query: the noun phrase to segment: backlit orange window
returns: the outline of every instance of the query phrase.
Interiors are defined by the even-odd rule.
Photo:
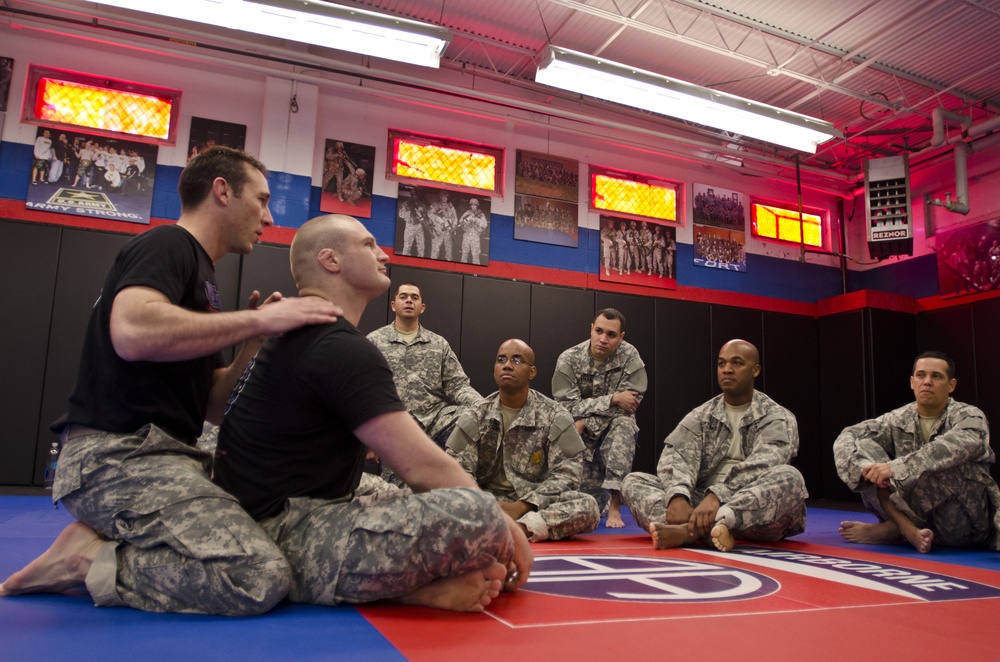
[[[595,210],[607,210],[631,216],[652,218],[669,221],[677,221],[677,206],[678,184],[658,180],[642,175],[611,171],[592,165],[590,169],[591,189],[591,208]]]
[[[125,81],[103,78],[87,74],[45,68],[29,65],[29,89],[34,92],[25,101],[21,119],[30,123],[83,129],[98,134],[116,137],[129,136],[141,141],[162,144],[174,144],[180,91]]]
[[[806,245],[822,249],[823,243],[823,222],[821,216],[810,213],[803,213],[801,223],[798,211],[768,204],[755,203],[751,204],[752,232],[754,236],[761,238]]]
[[[386,178],[404,181],[416,180],[444,184],[457,189],[502,195],[503,149],[428,136],[389,131],[389,147],[390,161]]]

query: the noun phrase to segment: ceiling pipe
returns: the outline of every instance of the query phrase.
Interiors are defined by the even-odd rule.
[[[965,142],[966,137],[982,135],[1000,126],[1000,118],[994,117],[975,126],[971,117],[957,113],[938,107],[932,111],[933,132],[929,148],[939,147],[947,142],[945,120],[961,125],[963,130],[960,136],[954,139],[954,153],[956,187],[955,200],[951,200],[951,193],[946,193],[944,202],[938,198],[931,200],[930,204],[944,207],[949,211],[965,215],[970,212],[967,155],[973,151],[973,144]]]
[[[954,145],[954,151],[956,187],[955,200],[951,201],[951,193],[946,193],[944,202],[938,198],[931,200],[930,204],[944,207],[949,211],[966,215],[970,212],[967,160],[967,154],[972,150],[968,144],[960,141]]]
[[[964,134],[966,134],[972,125],[972,117],[947,110],[941,107],[935,107],[932,112],[932,124],[933,132],[930,144],[933,148],[945,144],[946,134],[945,120],[962,125]]]

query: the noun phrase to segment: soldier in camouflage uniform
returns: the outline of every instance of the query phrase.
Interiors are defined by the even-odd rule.
[[[847,541],[858,543],[890,543],[905,540],[921,552],[929,552],[933,545],[1000,548],[1000,490],[989,473],[996,456],[990,446],[988,424],[981,409],[953,400],[950,396],[956,385],[953,361],[946,354],[931,351],[921,354],[914,363],[910,384],[915,396],[915,402],[845,429],[833,444],[838,475],[853,490],[860,493],[866,508],[880,519],[877,524],[843,521],[839,532]]]
[[[580,490],[596,498],[602,511],[607,508],[606,526],[617,529],[624,526],[620,513],[620,483],[631,470],[639,429],[634,416],[646,389],[647,379],[643,362],[634,346],[623,340],[625,333],[625,319],[619,311],[609,308],[599,312],[591,326],[591,339],[566,350],[559,356],[552,380],[552,392],[555,399],[566,406],[574,417],[576,427],[585,444],[583,477]]]
[[[439,259],[439,254],[443,246],[443,253],[440,258],[449,261],[453,261],[453,249],[454,231],[458,224],[457,212],[454,206],[449,200],[449,191],[441,189],[439,193],[439,199],[431,204],[428,211],[428,216],[430,223],[431,244],[429,257],[433,259]]]
[[[458,221],[458,226],[463,230],[460,261],[480,265],[481,236],[490,223],[485,214],[480,208],[478,199],[472,197],[468,202],[469,207]]]
[[[480,490],[456,462],[432,442],[409,415],[397,395],[390,370],[381,354],[355,327],[369,301],[390,286],[384,265],[388,258],[362,224],[348,216],[336,215],[315,218],[299,228],[291,247],[292,269],[301,294],[334,302],[343,307],[344,317],[335,323],[303,328],[267,341],[237,386],[221,427],[215,466],[215,481],[231,492],[281,547],[292,568],[291,601],[331,605],[388,599],[458,611],[480,611],[498,596],[503,586],[511,590],[523,584],[531,569],[531,551],[522,529],[501,511],[492,495]],[[367,446],[377,452],[414,492],[395,491],[356,497]]]
[[[409,412],[428,435],[443,447],[452,429],[460,407],[478,402],[482,397],[472,386],[457,357],[446,340],[419,324],[419,318],[426,308],[420,288],[411,282],[399,285],[390,305],[395,315],[394,322],[370,333],[367,337],[384,355],[392,370],[397,389]]]
[[[525,528],[529,541],[558,540],[594,530],[601,517],[594,497],[578,491],[581,479],[583,443],[575,428],[572,415],[561,405],[530,388],[530,381],[536,374],[534,351],[522,341],[511,338],[500,346],[494,366],[494,376],[499,390],[478,404],[463,410],[448,441],[447,449],[481,488],[494,494],[503,510]]]
[[[793,414],[753,387],[760,370],[758,352],[751,343],[733,339],[720,350],[717,367],[718,381],[723,393],[691,411],[667,438],[657,468],[657,476],[636,472],[624,479],[622,498],[642,527],[650,530],[655,548],[663,549],[710,540],[720,551],[731,551],[737,539],[775,541],[805,531],[807,490],[801,474],[788,464],[797,451],[799,440],[796,420]]]
[[[59,591],[85,584],[97,606],[127,606],[147,610],[243,615],[263,613],[287,595],[291,572],[281,551],[229,494],[210,482],[207,470],[210,456],[193,445],[206,417],[217,422],[234,384],[266,335],[279,334],[304,325],[335,320],[340,311],[327,301],[287,298],[256,307],[260,294],[252,293],[250,310],[220,313],[213,263],[227,253],[249,253],[264,227],[271,225],[265,166],[242,152],[216,146],[191,159],[178,182],[183,211],[177,224],[150,229],[124,245],[108,273],[87,330],[76,388],[71,396],[53,497],[78,519],[62,532],[49,550],[0,586],[0,595]],[[246,340],[230,367],[222,368],[220,351]]]

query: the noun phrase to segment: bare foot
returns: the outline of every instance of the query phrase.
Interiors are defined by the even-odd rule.
[[[441,578],[398,599],[400,603],[418,605],[453,611],[468,612],[482,612],[500,592],[507,572],[503,565],[496,563],[482,570],[472,571],[459,576]]]
[[[59,535],[49,549],[22,569],[10,576],[0,587],[0,596],[9,596],[28,593],[47,592],[53,593],[62,592],[85,584],[86,576],[101,544],[104,540],[93,530],[80,522],[74,522],[67,526]]]
[[[864,544],[887,544],[899,542],[902,537],[898,526],[890,520],[873,524],[854,521],[842,521],[838,531],[843,538],[849,542]]]
[[[919,529],[914,526],[912,528],[908,527],[901,529],[902,536],[920,553],[927,553],[931,551],[934,535],[933,531],[929,529]]]
[[[713,545],[720,551],[725,552],[731,551],[735,546],[735,541],[731,533],[725,524],[720,522],[713,527],[710,534]]]
[[[608,528],[624,528],[625,525],[621,515],[620,510],[609,510],[605,525]]]
[[[652,536],[653,545],[655,549],[666,549],[675,548],[693,542],[694,538],[689,535],[689,528],[687,524],[673,525],[659,522],[655,522],[650,524],[649,530]]]
[[[616,490],[610,490],[610,501],[608,509],[608,513],[605,525],[608,528],[622,528],[625,526],[621,516],[621,499],[620,492]]]

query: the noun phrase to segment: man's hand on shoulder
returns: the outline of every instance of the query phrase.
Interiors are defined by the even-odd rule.
[[[307,325],[329,323],[335,322],[343,313],[341,308],[319,297],[292,297],[286,298],[276,291],[258,308],[250,307],[260,316],[257,321],[263,335],[268,336],[280,334]],[[250,303],[256,303],[252,294]],[[255,290],[256,297],[259,301],[259,294]]]

